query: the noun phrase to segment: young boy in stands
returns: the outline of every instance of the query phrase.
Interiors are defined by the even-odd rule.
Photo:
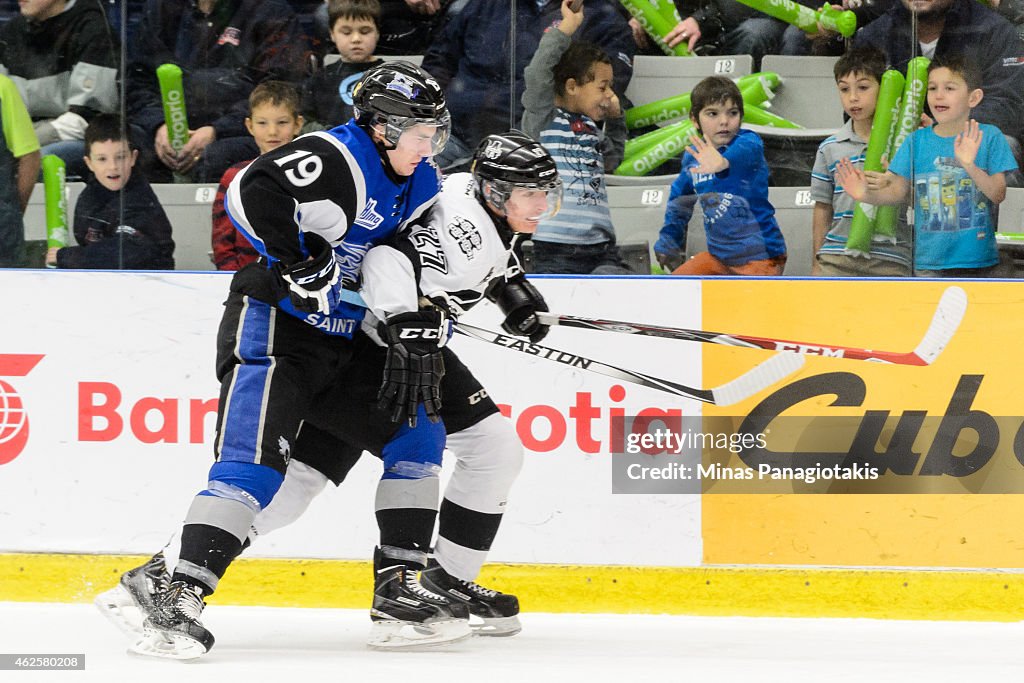
[[[545,33],[532,60],[525,70],[523,130],[541,143],[555,159],[564,190],[562,209],[556,217],[541,221],[535,234],[533,272],[577,274],[627,274],[632,272],[623,262],[616,245],[604,177],[605,172],[620,162],[624,151],[625,129],[617,96],[611,88],[613,72],[610,58],[597,46],[582,42],[572,43],[571,37],[584,21],[583,9],[573,12],[570,8],[571,0],[563,0],[561,7],[562,20],[558,26]]]
[[[696,203],[700,201],[703,212],[708,251],[699,253],[673,270],[676,275],[781,275],[786,261],[786,246],[768,197],[768,168],[763,149],[763,142],[757,134],[740,128],[743,114],[742,96],[736,84],[724,77],[709,77],[701,81],[692,91],[690,116],[699,134],[693,136],[682,158],[682,169],[671,188],[664,223],[654,249],[659,263],[667,270],[679,260],[685,249],[687,227]]]
[[[35,185],[41,164],[40,145],[33,129],[32,121],[13,81],[6,76],[0,74],[0,269],[23,266],[24,250],[24,225],[23,216]]]
[[[303,111],[306,121],[304,132],[334,127],[346,123],[352,116],[352,89],[366,71],[384,62],[374,56],[379,34],[381,11],[379,0],[331,0],[328,4],[328,16],[331,38],[340,56],[339,60],[325,66],[316,74],[306,79],[303,94]]]
[[[811,195],[815,202],[812,218],[814,257],[811,275],[828,277],[859,276],[884,277],[903,277],[911,275],[912,263],[911,247],[912,235],[901,210],[898,220],[895,239],[881,236],[872,240],[868,258],[847,253],[846,248],[856,204],[835,179],[836,163],[845,157],[862,169],[871,132],[882,75],[886,68],[885,54],[872,46],[851,49],[835,63],[834,73],[842,106],[849,119],[837,132],[823,141],[818,149],[811,179]]]
[[[139,151],[131,142],[119,116],[103,113],[93,118],[85,132],[85,165],[92,174],[75,206],[73,232],[78,245],[48,249],[46,265],[62,268],[131,270],[174,270],[172,226],[144,175],[132,173]]]
[[[299,95],[293,86],[280,81],[265,81],[255,88],[249,98],[250,114],[245,120],[245,125],[255,141],[260,153],[264,154],[293,140],[302,126],[303,118],[299,111]],[[259,254],[243,235],[239,233],[224,209],[224,200],[228,187],[238,172],[250,164],[252,159],[234,165],[227,170],[221,179],[213,205],[212,243],[214,263],[218,270],[236,271],[256,260]]]
[[[994,209],[1006,196],[1006,173],[1018,169],[1011,150],[1000,130],[991,124],[980,124],[971,117],[971,110],[982,101],[981,73],[976,64],[960,54],[935,60],[929,65],[927,103],[935,125],[914,132],[900,147],[885,174],[867,176],[848,159],[840,160],[835,178],[854,199],[875,204],[895,204],[909,200],[912,189],[916,194],[914,274],[924,277],[986,277],[995,275],[999,260],[995,236]]]

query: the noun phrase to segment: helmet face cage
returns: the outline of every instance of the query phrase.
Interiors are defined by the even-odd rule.
[[[540,215],[528,217],[533,219],[542,220],[556,215],[560,208],[562,199],[562,182],[556,175],[555,179],[541,183],[523,183],[492,179],[482,177],[478,180],[481,195],[486,201],[493,205],[496,210],[504,216],[508,215],[508,203],[515,189],[533,190],[546,193],[547,207]]]
[[[541,216],[535,218],[543,219],[554,215],[560,207],[562,195],[562,185],[554,160],[540,144],[520,131],[513,130],[506,134],[492,135],[484,138],[474,155],[472,170],[481,197],[492,205],[497,211],[507,216],[509,201],[515,188],[540,191],[546,193],[548,207]]]
[[[432,155],[439,154],[444,148],[449,138],[451,122],[449,113],[445,109],[439,118],[412,118],[393,115],[376,115],[374,119],[374,126],[383,125],[381,131],[387,144],[393,148],[398,146],[399,140],[405,132],[419,125],[424,125],[437,127],[431,139]]]

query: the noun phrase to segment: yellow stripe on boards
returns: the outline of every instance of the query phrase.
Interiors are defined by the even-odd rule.
[[[524,612],[647,613],[727,616],[848,617],[907,619],[1008,621],[1024,620],[1024,574],[987,571],[765,568],[754,567],[658,568],[600,566],[495,564],[486,566],[479,580],[486,586],[518,594]],[[373,575],[368,562],[329,560],[253,559],[236,561],[211,602],[223,605],[258,605],[280,607],[369,608]],[[89,602],[97,594],[114,586],[123,571],[143,563],[145,556],[51,554],[0,554],[0,601]]]

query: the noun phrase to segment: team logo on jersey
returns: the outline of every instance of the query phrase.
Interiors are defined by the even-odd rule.
[[[365,206],[354,223],[368,230],[373,230],[380,226],[383,221],[383,216],[374,210],[378,202],[372,198],[368,198]]]
[[[10,462],[20,454],[26,445],[29,434],[29,419],[21,397],[13,386],[0,379],[0,465]],[[0,354],[0,377],[22,377],[28,374],[44,356],[24,354]]]
[[[397,72],[386,87],[386,90],[392,90],[400,93],[408,99],[413,100],[419,95],[419,89],[414,82],[407,76]]]
[[[220,45],[230,44],[236,47],[240,45],[241,30],[235,27],[227,27],[218,39],[217,44]]]
[[[490,140],[487,144],[483,152],[484,157],[490,160],[497,159],[501,154],[501,142],[498,140]]]
[[[449,234],[457,243],[460,249],[468,260],[473,260],[477,251],[480,251],[482,247],[482,238],[477,227],[467,220],[461,217],[456,217],[446,228]]]

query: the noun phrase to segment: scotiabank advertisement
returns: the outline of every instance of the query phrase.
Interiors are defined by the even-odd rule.
[[[473,310],[451,344],[513,423],[528,454],[490,559],[499,562],[689,566],[725,564],[867,566],[1023,567],[1024,559],[1017,529],[1024,514],[1024,430],[1016,358],[1024,313],[1017,282],[971,282],[549,277],[534,279],[560,322],[538,346],[501,334],[499,312],[488,303]],[[147,274],[4,271],[0,283],[8,294],[0,309],[0,552],[153,553],[176,530],[211,464],[218,389],[214,374],[215,336],[230,276],[218,273]],[[376,539],[372,500],[382,465],[367,454],[340,487],[329,486],[298,522],[258,540],[252,555],[366,559]]]

